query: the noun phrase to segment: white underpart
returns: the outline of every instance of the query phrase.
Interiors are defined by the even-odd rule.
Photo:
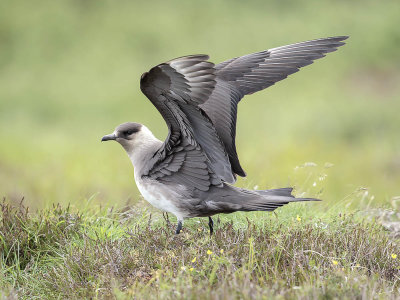
[[[175,194],[171,191],[166,191],[166,188],[161,184],[152,180],[146,179],[138,178],[138,177],[135,171],[135,181],[138,188],[144,199],[152,205],[160,210],[174,214],[178,220],[183,220],[185,217],[181,211],[173,204],[170,197],[178,197],[178,195],[172,195]]]
[[[146,170],[148,162],[155,152],[163,143],[154,136],[148,128],[143,125],[140,131],[136,134],[132,140],[125,140],[121,139],[119,141],[126,151],[134,167],[135,182],[140,192],[145,200],[155,207],[163,211],[169,212],[175,215],[179,220],[183,220],[185,218],[185,214],[176,207],[170,199],[178,199],[181,194],[180,192],[149,178],[142,178],[144,170]]]

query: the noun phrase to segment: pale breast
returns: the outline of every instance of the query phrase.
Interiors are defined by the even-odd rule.
[[[182,220],[185,216],[184,212],[179,209],[173,202],[179,201],[179,195],[174,191],[167,186],[156,181],[151,179],[135,178],[136,184],[140,192],[144,198],[148,202],[155,207],[163,211],[169,212],[175,215],[178,219]]]

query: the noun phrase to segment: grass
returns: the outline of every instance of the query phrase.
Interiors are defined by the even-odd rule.
[[[235,223],[225,215],[218,219],[215,234],[210,239],[205,221],[192,220],[185,223],[183,233],[177,236],[173,234],[174,222],[161,218],[159,213],[154,215],[141,206],[118,211],[108,208],[88,208],[80,210],[58,205],[32,214],[22,204],[15,206],[3,201],[0,218],[0,284],[3,297],[16,295],[22,299],[85,298],[136,299],[247,299],[251,298],[286,299],[395,299],[400,296],[400,259],[394,257],[399,254],[398,240],[390,239],[388,233],[378,223],[369,221],[360,213],[344,214],[332,212],[322,215],[307,215],[308,205],[293,205],[289,208],[278,210],[276,214],[235,214]],[[253,217],[257,220],[263,219],[264,226],[252,221]]]

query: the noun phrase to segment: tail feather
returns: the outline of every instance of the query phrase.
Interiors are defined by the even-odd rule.
[[[310,198],[297,198],[292,195],[292,188],[285,188],[265,190],[250,190],[239,188],[229,185],[225,185],[223,189],[215,189],[214,192],[207,195],[211,198],[207,202],[207,212],[204,213],[208,215],[210,211],[215,211],[212,213],[229,213],[237,211],[272,211],[282,206],[291,202],[312,201],[321,201],[320,199]]]
[[[291,195],[293,188],[289,187],[287,188],[272,189],[266,190],[259,190],[255,191],[263,195],[271,195],[280,196],[284,196],[295,197]]]
[[[261,190],[253,191],[262,196],[262,199],[258,199],[256,198],[252,201],[250,201],[243,206],[244,210],[261,210],[272,211],[279,207],[280,207],[291,202],[312,201],[321,201],[320,199],[310,198],[297,198],[292,195],[293,188],[278,188],[280,189]]]

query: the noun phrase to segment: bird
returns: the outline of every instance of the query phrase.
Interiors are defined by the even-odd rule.
[[[177,219],[176,235],[181,232],[184,220],[196,217],[207,217],[211,236],[214,230],[213,216],[222,213],[231,213],[239,211],[272,211],[288,203],[302,201],[318,201],[313,198],[297,198],[293,196],[291,187],[265,190],[251,190],[234,186],[237,176],[245,177],[246,173],[240,164],[235,144],[237,111],[238,102],[246,95],[251,94],[273,85],[307,65],[344,45],[348,36],[335,36],[296,43],[238,57],[216,64],[209,61],[209,56],[204,54],[184,56],[159,64],[143,74],[140,80],[140,89],[161,114],[168,128],[168,134],[165,141],[158,140],[145,125],[132,122],[122,123],[110,134],[103,136],[101,141],[117,141],[126,151],[134,167],[134,178],[139,191],[150,204],[162,211],[172,213]]]

